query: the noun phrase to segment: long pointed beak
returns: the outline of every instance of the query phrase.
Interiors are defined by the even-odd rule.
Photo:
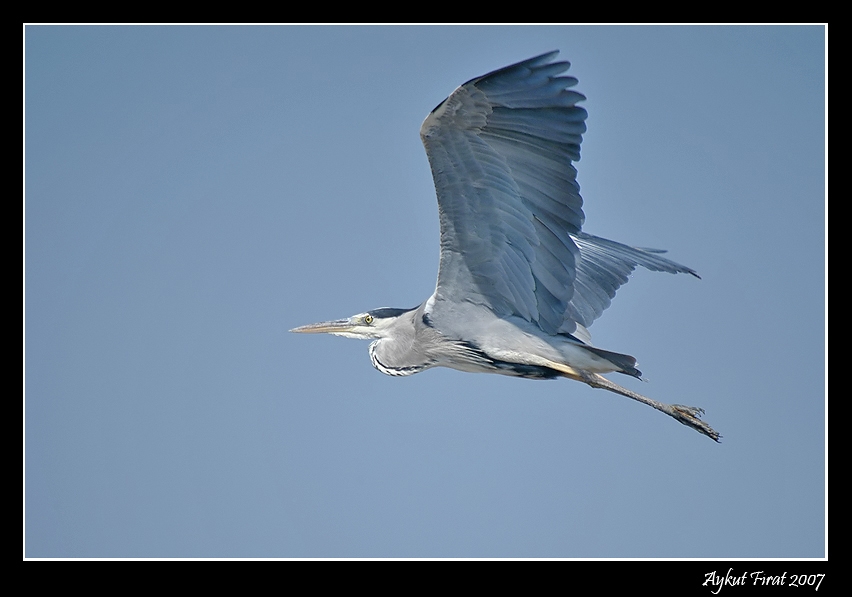
[[[306,325],[291,329],[290,332],[299,333],[343,333],[350,332],[354,327],[349,319],[340,319],[342,320],[337,320]]]

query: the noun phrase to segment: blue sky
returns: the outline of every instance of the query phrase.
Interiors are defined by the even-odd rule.
[[[826,334],[825,33],[822,26],[330,27],[28,27],[25,37],[25,557],[437,557],[820,558],[826,554]],[[431,176],[418,133],[423,118],[461,82],[554,48],[571,63],[590,116],[578,167],[588,232],[637,246],[669,249],[668,257],[696,269],[703,279],[638,271],[591,330],[596,346],[636,356],[648,383],[619,376],[615,381],[658,400],[700,406],[723,437],[721,445],[637,402],[566,380],[534,381],[435,369],[404,379],[383,376],[370,366],[366,342],[287,333],[294,326],[346,316],[380,306],[415,307],[432,293],[438,268],[437,213]]]

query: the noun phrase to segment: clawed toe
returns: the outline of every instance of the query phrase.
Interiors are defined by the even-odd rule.
[[[673,413],[674,417],[683,424],[689,426],[706,435],[718,443],[720,441],[721,435],[706,423],[700,419],[701,415],[705,413],[702,408],[679,405],[672,405]]]
[[[692,417],[699,418],[705,413],[704,409],[699,407],[694,407],[678,404],[671,405],[677,410],[685,413]]]

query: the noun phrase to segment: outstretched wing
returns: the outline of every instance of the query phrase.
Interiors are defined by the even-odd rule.
[[[628,277],[636,267],[640,265],[652,271],[659,271],[671,273],[688,273],[696,277],[701,277],[692,269],[660,256],[666,251],[653,249],[631,247],[617,242],[581,232],[571,236],[579,250],[580,255],[576,262],[575,292],[566,310],[562,331],[575,334],[588,343],[588,338],[585,332],[576,329],[576,323],[587,328],[609,306],[619,287],[628,281]]]
[[[569,233],[579,233],[584,219],[574,163],[578,158],[587,112],[576,104],[585,97],[570,89],[578,80],[560,74],[569,68],[569,62],[551,62],[558,52],[551,52],[484,75],[460,86],[425,119],[420,132],[430,162],[438,198],[441,234],[441,250],[436,299],[450,301],[473,301],[487,306],[499,315],[516,315],[535,323],[546,333],[555,334],[562,328],[574,290],[579,252]]]
[[[421,136],[430,162],[438,198],[441,234],[441,255],[435,299],[452,302],[469,301],[487,306],[500,316],[516,315],[536,324],[547,334],[571,333],[588,343],[587,327],[609,306],[612,298],[637,265],[661,272],[697,274],[691,269],[664,258],[658,250],[636,248],[581,232],[584,214],[573,162],[578,161],[587,112],[576,104],[585,97],[569,88],[577,83],[576,77],[558,76],[569,68],[569,62],[552,62],[558,52],[551,52],[498,70],[463,84],[430,113],[421,127]]]

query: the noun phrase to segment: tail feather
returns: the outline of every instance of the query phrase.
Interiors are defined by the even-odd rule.
[[[607,360],[619,368],[617,372],[641,379],[641,371],[636,368],[636,360],[633,356],[625,354],[608,351],[595,347],[586,345],[582,347],[596,355]]]

